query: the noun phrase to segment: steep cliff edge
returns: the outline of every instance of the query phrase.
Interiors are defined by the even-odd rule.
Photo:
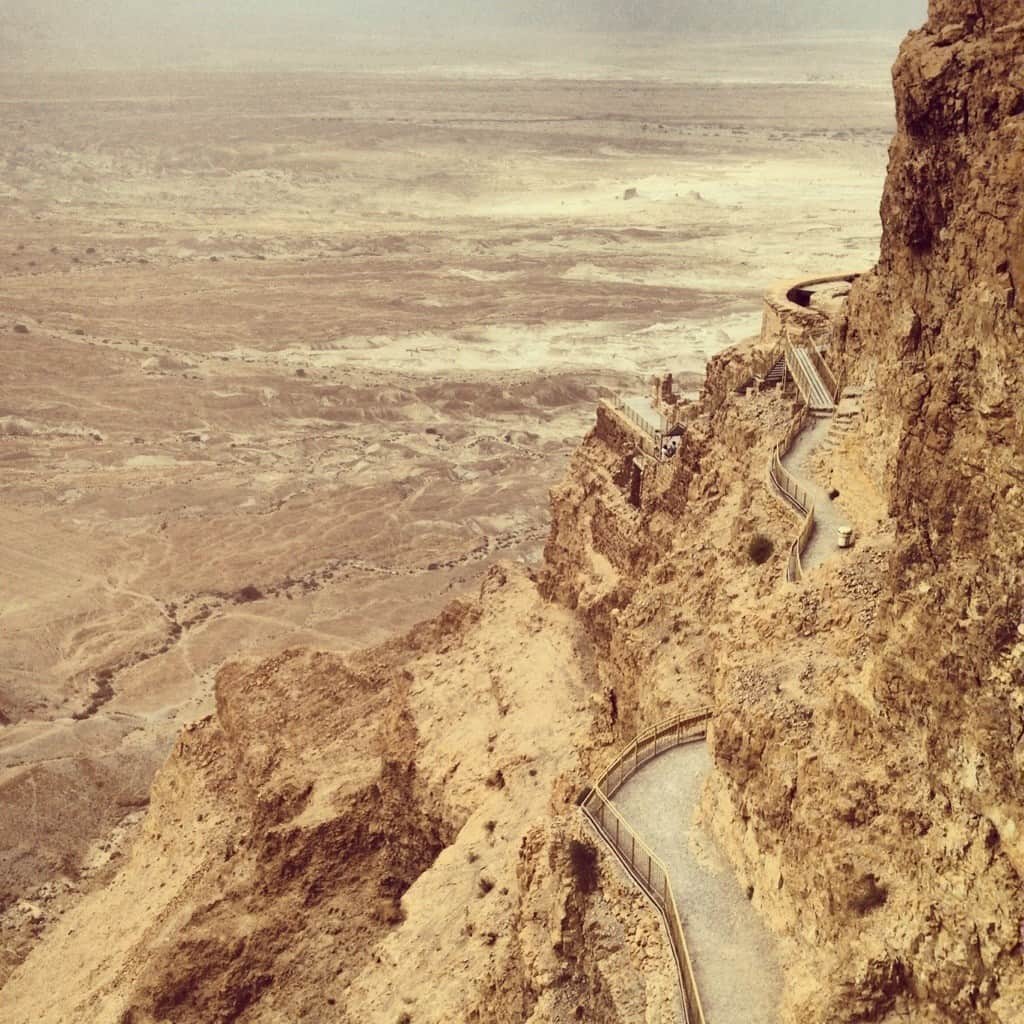
[[[584,777],[578,753],[591,750],[592,704],[579,645],[585,642],[567,611],[541,602],[528,575],[508,567],[488,573],[478,602],[452,605],[441,618],[386,646],[352,658],[293,650],[265,662],[229,666],[218,677],[216,714],[185,732],[156,782],[144,830],[119,875],[56,922],[0,994],[5,1022],[73,1021],[100,1024],[235,1021],[536,1021],[576,1019],[577,1006],[606,1019],[674,1020],[677,1000],[671,956],[657,940],[657,927],[609,864],[600,861],[572,803]]]
[[[833,980],[806,1003],[805,1019],[874,1020],[909,1012],[915,1020],[1007,1022],[1023,1019],[1024,838],[1020,775],[1024,762],[1024,418],[1020,411],[1024,377],[1024,209],[1020,184],[1024,177],[1024,10],[1018,2],[933,2],[928,25],[908,38],[893,72],[899,120],[883,202],[884,238],[879,266],[852,288],[846,328],[836,348],[847,381],[866,387],[858,442],[876,486],[887,496],[896,545],[878,579],[881,589],[863,674],[844,673],[828,720],[800,739],[786,820],[771,821],[765,806],[797,736],[777,737],[762,751],[766,730],[750,707],[722,716],[715,753],[724,778],[717,807],[723,837],[740,836],[749,848],[736,861],[763,884],[772,880],[761,864],[779,862],[806,887],[788,908],[782,894],[770,901],[812,942],[823,942],[819,976]],[[743,814],[724,810],[733,801]]]
[[[1019,783],[1024,762],[1024,645],[1024,417],[1021,412],[1024,365],[1024,84],[1020,71],[1024,40],[1024,10],[1018,2],[972,4],[936,2],[927,28],[908,39],[894,72],[900,122],[883,203],[885,233],[879,270],[854,290],[846,353],[851,374],[876,374],[878,419],[888,424],[889,447],[885,482],[900,541],[890,565],[870,685],[879,713],[902,733],[902,747],[915,751],[916,794],[904,783],[903,800],[921,815],[914,884],[933,894],[935,906],[913,940],[935,966],[914,972],[921,996],[946,1006],[952,1019],[1014,1020],[1024,1018],[1024,984],[1020,974],[1024,869],[1024,810]]]
[[[1022,155],[1024,151],[1024,11],[1018,3],[935,3],[927,26],[907,39],[893,73],[900,119],[882,208],[885,232],[879,267],[856,283],[831,352],[847,383],[863,393],[861,419],[819,468],[842,492],[849,518],[878,526],[844,562],[814,571],[799,593],[768,594],[726,551],[729,515],[748,532],[765,523],[759,497],[739,494],[734,478],[756,472],[743,443],[715,447],[751,403],[706,395],[697,474],[689,450],[673,474],[689,488],[642,489],[639,503],[626,496],[623,445],[598,418],[604,452],[580,463],[555,500],[563,502],[546,555],[558,582],[549,589],[579,610],[601,647],[605,690],[625,733],[665,711],[669,690],[711,689],[716,715],[711,737],[717,771],[704,799],[704,812],[757,905],[781,935],[788,972],[786,1020],[1018,1021],[1024,1018],[1024,846],[1020,775],[1024,762],[1024,422],[1020,402],[1024,363]],[[889,513],[873,519],[855,506],[868,489]],[[679,672],[670,680],[659,654],[668,642]],[[677,629],[690,614],[700,623],[700,640]]]

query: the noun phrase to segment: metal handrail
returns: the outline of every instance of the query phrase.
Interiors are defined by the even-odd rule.
[[[805,515],[809,507],[809,497],[806,491],[799,482],[784,466],[781,461],[780,448],[777,444],[774,449],[769,467],[769,481],[784,500],[790,504],[798,514]]]
[[[617,394],[613,393],[611,396],[603,399],[605,404],[624,418],[631,425],[639,428],[641,435],[639,446],[644,453],[654,458],[659,462],[664,461],[664,456],[658,443],[659,433]]]
[[[799,480],[784,467],[781,460],[789,451],[805,425],[810,411],[806,403],[791,422],[782,440],[773,447],[769,462],[768,479],[772,489],[786,501],[787,505],[803,517],[800,531],[791,543],[787,561],[785,577],[788,582],[799,582],[803,577],[802,554],[806,549],[815,528],[814,506],[806,489],[800,484]]]
[[[829,392],[834,403],[838,403],[840,394],[838,382],[825,360],[816,342],[812,339],[811,344],[806,349],[818,373]]]
[[[794,356],[795,346],[788,339],[785,343],[785,349],[787,365],[790,374],[797,386],[805,403],[809,406],[816,400],[812,382],[805,369]]]
[[[814,507],[812,504],[808,510],[801,529],[799,533],[790,546],[790,554],[787,563],[787,571],[786,576],[787,582],[798,582],[802,580],[804,573],[802,563],[802,555],[806,548],[814,531],[815,525]]]
[[[685,1024],[707,1024],[705,1018],[677,905],[666,866],[652,851],[609,799],[641,767],[662,753],[677,746],[703,739],[706,735],[711,710],[704,708],[697,711],[679,714],[642,732],[618,754],[599,776],[580,804],[583,813],[662,915],[675,961],[683,1004]]]
[[[806,489],[801,486],[797,478],[786,469],[781,460],[791,449],[796,439],[804,427],[809,415],[809,409],[805,404],[790,423],[784,436],[773,448],[769,463],[769,480],[786,500],[793,505],[799,513],[806,514],[809,508],[809,499]]]

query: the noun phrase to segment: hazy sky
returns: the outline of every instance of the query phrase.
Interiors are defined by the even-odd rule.
[[[0,0],[0,18],[34,18],[56,32],[95,28],[120,32],[174,28],[200,34],[205,30],[229,28],[237,34],[328,22],[363,27],[377,32],[424,27],[443,29],[495,26],[597,30],[636,30],[699,29],[725,33],[759,32],[774,26],[787,29],[909,29],[924,21],[928,0]]]
[[[746,37],[757,43],[794,33],[875,31],[899,35],[924,23],[928,0],[567,0],[0,0],[0,69],[6,59],[47,67],[210,66],[277,64],[343,63],[342,50],[355,47],[372,63],[365,42],[400,42],[410,54],[419,50],[443,61],[438,45],[510,44],[525,32],[531,41],[516,46],[544,50],[556,63],[564,32],[600,33],[606,44],[632,32],[699,33]]]

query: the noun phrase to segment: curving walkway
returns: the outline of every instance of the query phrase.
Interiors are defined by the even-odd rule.
[[[797,436],[788,452],[781,459],[783,465],[799,482],[806,491],[814,507],[815,528],[801,557],[804,570],[810,569],[839,554],[841,550],[837,546],[837,528],[849,525],[845,519],[839,515],[826,489],[815,483],[809,463],[811,457],[827,438],[833,422],[831,418],[809,418],[804,428]]]
[[[777,1024],[783,982],[775,941],[753,908],[712,840],[692,823],[701,788],[712,764],[706,743],[684,745],[660,754],[623,784],[612,801],[665,865],[681,913],[700,994],[708,1024]]]

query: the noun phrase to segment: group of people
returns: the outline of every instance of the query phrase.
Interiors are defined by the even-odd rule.
[[[662,444],[662,456],[665,458],[669,458],[673,456],[677,453],[679,444],[678,439],[673,437],[664,440]]]

